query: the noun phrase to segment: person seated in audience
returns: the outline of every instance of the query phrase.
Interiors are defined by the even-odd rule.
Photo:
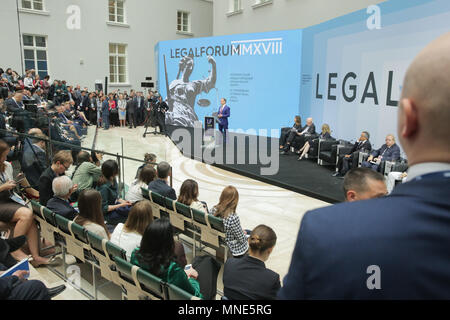
[[[77,160],[77,165],[72,174],[72,181],[78,185],[78,193],[86,189],[90,189],[94,188],[98,180],[102,174],[102,168],[93,163],[93,160],[91,156],[88,152],[83,150],[78,153]]]
[[[390,172],[387,177],[386,182],[387,190],[389,194],[392,192],[396,184],[396,181],[401,181],[401,183],[405,183],[407,180],[407,173],[406,171],[404,172]]]
[[[0,129],[5,130],[7,130],[6,124],[7,122],[7,116],[6,111],[7,107],[2,98],[0,98]],[[0,138],[10,145],[11,147],[16,145],[18,140],[18,136],[13,136],[11,133],[7,132],[0,132]]]
[[[286,127],[281,129],[281,133],[279,141],[280,145],[280,149],[284,149],[286,142],[291,135],[294,136],[298,130],[300,130],[302,126],[301,125],[301,117],[297,115],[294,119],[294,123],[292,127]],[[293,140],[293,137],[292,139],[289,140]]]
[[[141,187],[147,189],[149,184],[155,179],[156,175],[156,171],[151,165],[147,165],[143,167],[139,174],[139,178],[134,180],[131,184],[125,196],[125,200],[129,201],[132,203],[134,203],[145,199],[143,198]]]
[[[186,179],[183,183],[180,189],[180,192],[177,201],[181,203],[191,207],[191,208],[196,209],[208,213],[208,209],[206,203],[202,202],[198,200],[199,190],[198,185],[196,181],[191,179]]]
[[[103,163],[103,153],[99,152],[97,152],[91,151],[92,162],[97,166],[100,167]]]
[[[35,189],[39,190],[39,179],[41,175],[47,167],[46,145],[46,141],[40,139],[48,139],[47,135],[41,134],[36,134],[34,139],[29,140],[24,143],[28,144],[30,140],[31,145],[27,149],[24,146],[21,166],[24,173],[27,179],[30,183]]]
[[[53,179],[64,174],[69,169],[73,162],[72,156],[70,151],[66,150],[62,150],[57,152],[54,156],[52,161],[52,165],[45,170],[41,175],[39,179],[39,201],[41,205],[46,206],[49,199],[50,199],[54,196],[52,186]]]
[[[147,165],[152,165],[150,166],[155,167],[156,165],[156,161],[157,157],[155,154],[151,153],[146,153],[144,157],[144,159],[145,163],[141,165],[138,169],[136,174],[135,179],[138,179],[140,171],[143,167]]]
[[[370,135],[367,131],[363,131],[359,139],[355,143],[349,153],[339,157],[336,168],[336,172],[331,176],[338,177],[344,177],[347,172],[352,168],[357,167],[358,163],[359,152],[366,151],[371,152],[372,148],[370,141],[369,142]]]
[[[148,184],[148,189],[153,192],[160,194],[162,196],[175,200],[177,199],[176,193],[174,189],[168,185],[168,179],[169,173],[171,169],[170,165],[167,162],[163,161],[157,165],[157,179]]]
[[[281,152],[281,154],[288,154],[291,146],[295,148],[295,149],[299,149],[303,146],[305,142],[305,138],[316,133],[315,128],[315,126],[312,118],[307,118],[306,125],[302,128],[290,135],[284,148]]]
[[[275,233],[270,227],[260,224],[252,231],[248,240],[249,244],[249,254],[241,259],[231,258],[227,260],[224,266],[223,280],[224,288],[224,296],[230,300],[275,300],[277,293],[281,286],[279,274],[267,268],[264,262],[267,261],[276,243],[277,237]]]
[[[344,192],[346,201],[349,202],[377,198],[385,196],[388,194],[384,176],[379,173],[367,168],[354,168],[347,172],[344,178],[343,187]]]
[[[32,210],[26,206],[24,201],[13,191],[19,182],[23,187],[28,188],[38,197],[39,193],[35,190],[31,188],[25,178],[16,177],[17,180],[14,179],[12,165],[5,160],[11,148],[5,142],[0,140],[0,221],[9,224],[15,224],[13,234],[16,236],[26,235],[28,239],[28,244],[29,250],[33,258],[32,265],[37,266],[51,263],[50,260],[40,256],[39,249],[39,245],[38,230],[35,222]],[[20,249],[11,254],[18,262],[28,256]]]
[[[29,271],[23,270],[17,270],[11,275],[0,278],[0,300],[48,300],[64,291],[66,287],[63,285],[52,288],[47,288],[41,281],[35,280],[28,280],[24,277],[29,276]],[[14,266],[17,262],[11,255],[11,253],[21,248],[25,243],[27,239],[24,235],[9,239],[0,239],[0,275],[2,275],[5,271]]]
[[[72,121],[68,119],[64,112],[65,107],[61,105],[62,106],[56,106],[56,108],[58,115],[59,120],[62,127],[71,131],[74,136],[78,139],[81,139],[80,134],[81,136],[81,128],[77,128],[77,126]]]
[[[148,225],[153,222],[153,217],[151,203],[147,200],[143,200],[136,203],[131,209],[125,224],[119,223],[115,228],[111,236],[111,242],[124,249],[126,252],[127,259],[130,260],[133,251],[140,246],[142,237]]]
[[[86,189],[81,192],[78,199],[78,208],[79,212],[77,216],[75,217],[74,222],[82,226],[87,230],[105,239],[109,240],[110,236],[109,232],[105,224],[104,218],[102,210],[102,199],[101,194],[97,191],[93,189]]]
[[[301,154],[298,159],[298,160],[302,160],[304,158],[308,159],[308,152],[310,149],[313,138],[314,137],[310,137],[305,139],[307,140],[304,145],[304,146],[296,153]],[[314,139],[330,139],[331,137],[331,130],[328,124],[323,124],[321,134],[316,138]]]
[[[223,219],[226,237],[225,241],[233,256],[237,258],[245,255],[248,250],[248,243],[246,233],[241,227],[240,220],[236,212],[239,199],[239,195],[237,189],[232,186],[226,186],[222,192],[219,201],[219,203],[212,208],[211,213],[212,214]]]
[[[52,188],[54,195],[47,203],[46,207],[51,210],[55,213],[60,215],[70,220],[73,220],[77,214],[77,212],[70,204],[69,200],[72,194],[77,188],[77,184],[74,185],[72,181],[69,177],[64,175],[64,176],[57,177],[53,180],[52,184]]]
[[[18,91],[14,93],[13,97],[10,98],[5,100],[5,104],[7,108],[7,111],[12,114],[16,114],[21,112],[24,110],[23,97],[23,93],[20,91]]]
[[[378,171],[381,161],[395,161],[400,159],[400,150],[399,146],[395,142],[395,137],[391,134],[387,135],[385,140],[385,144],[381,146],[378,150],[374,150],[366,161],[363,162],[361,166],[364,167],[370,168],[375,171]]]
[[[207,299],[214,299],[216,295],[216,291],[217,277],[220,266],[215,260],[208,256],[196,257],[192,263],[192,267],[186,270],[176,262],[175,242],[174,239],[173,228],[168,219],[161,218],[155,221],[148,226],[145,231],[141,241],[140,248],[135,249],[131,256],[131,263],[141,267],[169,284],[172,284],[197,297]]]
[[[102,170],[102,175],[99,179],[97,185],[97,190],[100,192],[102,200],[102,210],[105,218],[110,225],[116,225],[119,223],[124,223],[127,219],[131,204],[133,203],[119,198],[118,185],[116,178],[119,172],[119,168],[117,162],[114,160],[108,160],[103,163],[101,170]]]

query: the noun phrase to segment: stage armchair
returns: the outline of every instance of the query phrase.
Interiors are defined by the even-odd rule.
[[[319,142],[318,159],[318,163],[319,165],[332,164],[332,165],[336,163],[337,146],[340,142],[336,140],[322,140],[320,141]]]

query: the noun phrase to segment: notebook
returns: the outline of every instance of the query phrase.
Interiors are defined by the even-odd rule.
[[[10,276],[15,272],[19,270],[24,270],[29,271],[29,261],[28,263],[29,258],[25,258],[7,270],[2,274],[1,273],[0,278],[7,277],[5,276]],[[28,275],[24,278],[28,278],[29,275]]]

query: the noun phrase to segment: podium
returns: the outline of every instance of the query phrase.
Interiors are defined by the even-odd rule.
[[[204,119],[204,139],[205,143],[209,144],[210,143],[214,143],[215,137],[215,128],[217,121],[218,123],[217,113],[213,113],[212,116],[205,116]]]

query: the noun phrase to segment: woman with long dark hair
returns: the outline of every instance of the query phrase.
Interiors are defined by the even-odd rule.
[[[199,192],[198,183],[194,180],[188,179],[183,182],[180,191],[177,201],[190,207],[204,212],[208,213],[206,204],[198,200]]]
[[[101,170],[102,170],[102,176],[98,180],[97,185],[97,189],[100,193],[102,198],[102,207],[103,213],[108,223],[112,225],[116,225],[119,223],[124,223],[127,219],[129,210],[132,203],[119,198],[118,185],[116,178],[119,173],[119,168],[117,162],[114,160],[108,160],[103,163]]]
[[[168,283],[176,286],[197,297],[208,299],[214,299],[216,295],[216,291],[217,277],[220,266],[215,260],[208,256],[197,257],[190,268],[184,270],[176,261],[174,236],[172,227],[169,220],[163,218],[155,221],[148,226],[142,238],[140,248],[133,251],[131,258],[131,263],[138,265]]]

